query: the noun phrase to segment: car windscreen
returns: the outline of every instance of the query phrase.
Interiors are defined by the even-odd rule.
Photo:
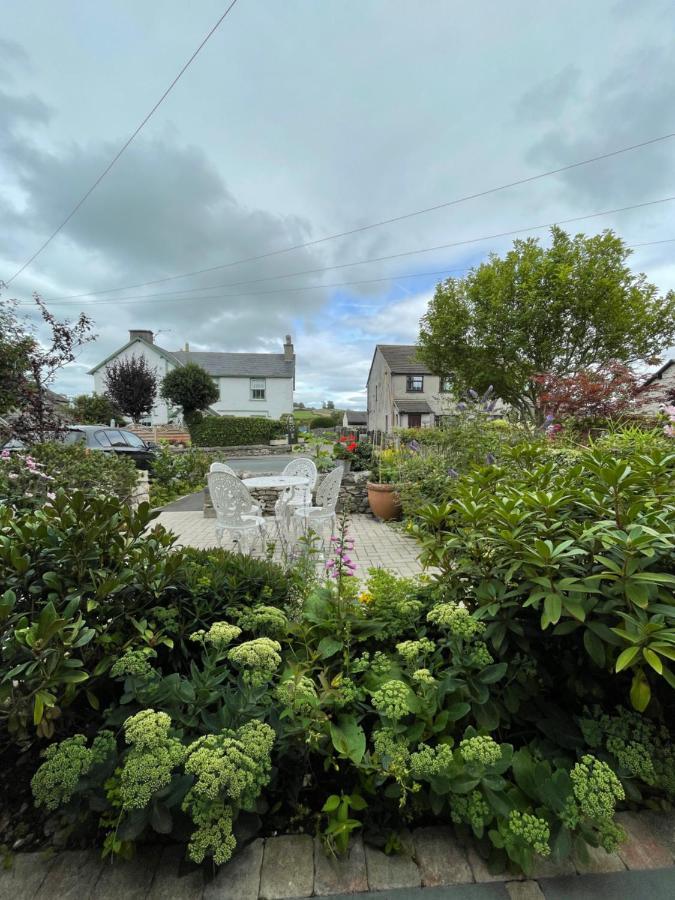
[[[63,442],[67,444],[71,444],[84,443],[86,439],[84,432],[76,430],[70,430],[63,436]]]
[[[101,430],[94,433],[96,441],[99,445],[107,448],[111,446],[110,441],[105,431]]]
[[[142,439],[133,433],[128,431],[123,431],[125,432],[121,432],[129,445],[135,448],[141,449],[145,448],[145,444]]]

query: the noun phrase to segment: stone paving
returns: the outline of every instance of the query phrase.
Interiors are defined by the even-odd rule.
[[[642,900],[664,900],[675,896],[675,813],[622,813],[618,816],[629,837],[616,854],[593,850],[589,861],[573,860],[558,865],[543,859],[530,879],[492,874],[474,848],[467,849],[455,839],[453,829],[440,827],[421,828],[401,835],[406,854],[391,857],[355,838],[347,859],[327,858],[319,839],[304,835],[290,835],[254,840],[229,863],[215,871],[210,866],[198,867],[185,863],[183,846],[144,847],[133,861],[103,862],[96,851],[72,851],[49,856],[45,853],[16,854],[11,868],[0,872],[0,900],[31,900],[35,898],[71,898],[79,900],[295,900],[315,896],[339,900],[361,893],[380,898],[432,900],[437,897],[460,900],[592,900]]]
[[[417,542],[400,531],[398,527],[381,522],[367,515],[352,515],[350,519],[349,535],[354,539],[355,545],[352,557],[357,565],[357,576],[365,578],[369,568],[384,568],[400,576],[413,576],[423,572],[417,557],[419,550]],[[202,549],[217,547],[214,519],[204,517],[201,511],[182,511],[164,510],[155,520],[177,535],[179,544]],[[275,520],[269,517],[265,522],[269,542],[278,543]],[[223,547],[233,549],[233,543],[225,537]],[[277,546],[273,557],[278,560],[282,550]]]

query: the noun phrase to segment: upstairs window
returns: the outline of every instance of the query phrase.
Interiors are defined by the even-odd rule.
[[[423,392],[424,388],[424,377],[421,375],[408,375],[406,384],[407,384],[406,388],[407,392]]]
[[[266,400],[266,379],[262,378],[250,378],[250,388],[251,400]]]
[[[439,380],[440,388],[440,393],[451,393],[453,390],[453,378],[449,375],[441,376]]]

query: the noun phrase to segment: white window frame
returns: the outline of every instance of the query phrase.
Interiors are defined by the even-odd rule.
[[[250,378],[250,397],[251,401],[266,401],[266,378]],[[262,396],[256,396],[256,393],[262,393]]]

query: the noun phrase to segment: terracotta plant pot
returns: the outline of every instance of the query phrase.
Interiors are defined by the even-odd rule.
[[[395,485],[367,482],[367,495],[370,508],[374,515],[384,521],[387,521],[400,518],[402,510],[399,494],[395,491]]]

